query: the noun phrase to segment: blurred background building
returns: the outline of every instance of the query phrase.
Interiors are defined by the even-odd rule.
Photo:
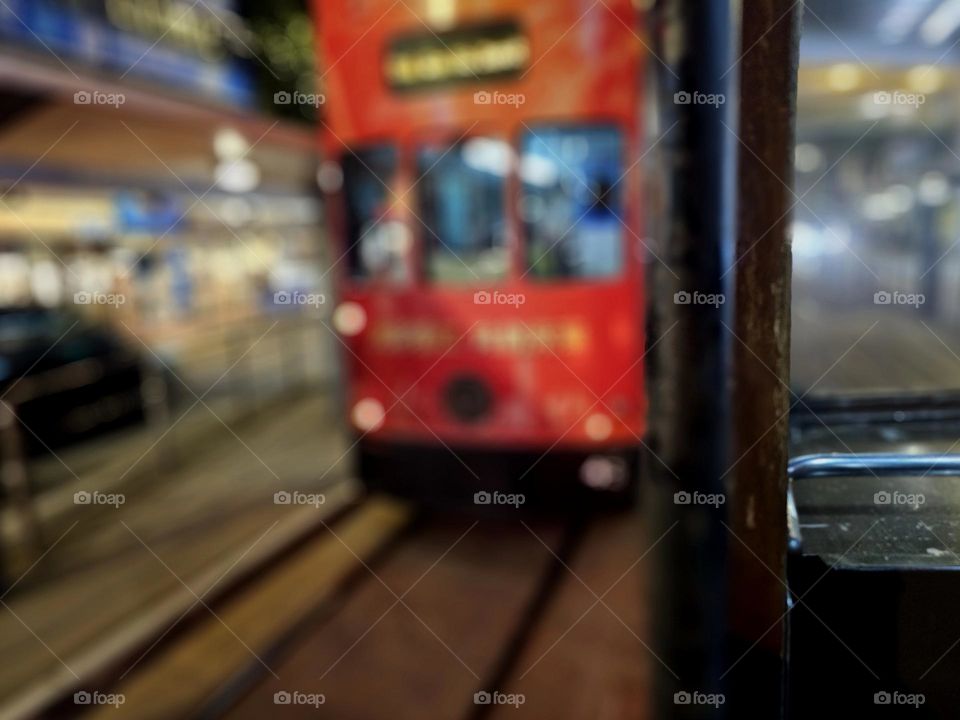
[[[960,306],[960,219],[958,211],[960,76],[957,69],[960,3],[935,0],[849,0],[841,3],[809,2],[804,16],[798,98],[794,231],[794,385],[805,391],[827,370],[838,352],[871,330],[852,351],[854,361],[823,378],[816,390],[876,391],[954,389],[960,385],[955,357]],[[878,368],[878,358],[901,357],[903,361]]]
[[[211,389],[206,401],[230,413],[242,413],[299,384],[331,382],[332,365],[321,325],[327,289],[312,123],[324,97],[314,89],[312,26],[303,3],[274,3],[270,9],[231,2],[178,3],[107,0],[100,2],[9,2],[0,9],[0,85],[4,108],[0,131],[0,332],[5,352],[0,363],[0,382],[5,387],[25,371],[54,373],[82,358],[105,361],[101,392],[81,398],[68,370],[61,384],[74,389],[60,400],[29,397],[22,386],[14,396],[28,415],[32,403],[47,404],[38,438],[25,438],[28,446],[66,445],[110,427],[179,411],[178,401]],[[136,374],[157,376],[152,410],[136,395]],[[293,292],[312,295],[311,305],[290,303]],[[243,370],[212,387],[228,368],[239,363]],[[40,359],[62,332],[68,340]],[[37,382],[30,388],[46,393],[51,384]]]
[[[176,577],[161,578],[127,554],[142,541],[162,547],[175,537],[170,565],[187,578],[236,558],[234,545],[244,537],[253,543],[254,521],[283,510],[263,503],[263,475],[275,484],[286,459],[285,482],[317,483],[308,428],[331,417],[326,402],[337,374],[328,319],[329,268],[318,189],[315,121],[325,99],[316,85],[312,23],[305,2],[8,0],[0,5],[0,387],[1,398],[0,573],[9,610],[2,620],[5,651],[24,658],[23,668],[0,677],[4,705],[49,685],[64,669],[53,655],[35,655],[24,622],[46,636],[55,620],[41,609],[45,598],[70,598],[81,607],[105,609],[54,653],[95,652],[110,644],[108,627],[121,635],[179,589]],[[93,493],[111,495],[147,523],[128,536],[91,499]],[[93,588],[106,582],[120,591],[111,605]]]

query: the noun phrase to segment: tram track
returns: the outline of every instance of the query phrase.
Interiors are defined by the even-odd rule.
[[[355,687],[362,676],[384,679],[398,706],[415,707],[402,699],[404,680],[397,675],[432,667],[437,687],[450,685],[432,715],[438,717],[481,719],[495,708],[474,702],[474,692],[495,692],[506,685],[563,576],[564,568],[582,541],[587,520],[576,518],[497,517],[431,512],[375,495],[358,499],[223,588],[188,614],[170,632],[146,642],[84,683],[84,687],[125,696],[121,707],[92,707],[86,716],[153,718],[188,717],[201,719],[258,717],[284,710],[273,704],[274,686],[307,687],[321,675],[329,704],[321,713],[333,717],[370,717],[359,694],[347,697],[341,689]],[[39,716],[48,718],[77,716],[71,693]],[[137,667],[127,675],[128,667],[139,659]]]
[[[549,537],[549,552],[537,541],[525,521],[516,518],[439,515],[425,511],[414,517],[407,529],[362,566],[335,599],[276,642],[265,659],[285,682],[272,677],[259,663],[250,663],[243,675],[232,679],[192,717],[203,719],[258,717],[268,710],[275,687],[305,687],[331,698],[323,714],[332,717],[370,717],[363,701],[331,697],[345,687],[356,687],[356,667],[375,678],[378,670],[367,665],[372,656],[393,656],[402,665],[407,649],[376,635],[376,627],[387,612],[405,613],[401,609],[359,613],[350,604],[369,606],[369,595],[401,577],[414,586],[434,568],[411,567],[408,557],[441,549],[441,558],[458,576],[466,570],[488,578],[482,583],[505,592],[507,584],[524,584],[514,588],[509,613],[486,613],[491,636],[477,659],[461,647],[472,620],[482,621],[486,607],[503,599],[495,591],[466,598],[453,587],[407,600],[409,589],[396,596],[415,605],[417,617],[399,621],[416,630],[419,621],[425,625],[419,639],[439,650],[430,635],[439,627],[434,639],[453,655],[461,653],[469,660],[448,658],[448,663],[423,663],[434,669],[436,685],[452,684],[461,690],[432,709],[433,716],[478,720],[489,716],[496,706],[475,703],[475,693],[496,693],[508,683],[517,663],[564,576],[566,565],[582,540],[586,523],[582,518],[541,520],[537,532]],[[526,543],[529,556],[522,578],[509,569],[499,576],[489,576],[502,556],[519,543]],[[311,685],[310,677],[325,676],[340,663],[353,664],[342,676],[343,680]],[[347,647],[331,664],[324,650],[340,636]],[[396,693],[409,677],[385,692],[407,709],[416,705],[402,702]],[[350,658],[355,644],[367,643],[368,654]],[[456,535],[456,544],[447,548],[438,539]],[[476,532],[474,548],[464,539]],[[363,631],[350,636],[347,628]],[[410,648],[411,662],[417,649]]]
[[[544,570],[542,578],[528,605],[518,619],[516,626],[504,646],[500,657],[491,670],[490,674],[478,692],[491,695],[504,689],[514,674],[518,663],[529,643],[533,633],[564,578],[571,558],[583,541],[587,522],[580,516],[569,521],[553,558]],[[484,720],[492,715],[497,706],[490,704],[479,704],[475,702],[465,711],[464,720]]]
[[[369,572],[373,572],[385,562],[393,552],[414,534],[423,522],[423,514],[412,510],[409,522],[377,548],[368,558],[358,561],[356,565],[329,597],[320,602],[302,618],[275,639],[265,651],[260,654],[266,664],[273,666],[289,656],[303,635],[321,626],[335,616],[349,601],[360,585],[369,580]],[[226,680],[218,690],[202,704],[192,717],[196,720],[212,720],[222,717],[268,674],[261,663],[253,660],[241,671]]]

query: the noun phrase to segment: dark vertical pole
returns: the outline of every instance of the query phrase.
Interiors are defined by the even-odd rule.
[[[669,68],[660,73],[663,127],[677,120],[663,153],[668,177],[669,222],[664,223],[661,246],[670,269],[656,268],[652,284],[655,336],[665,335],[653,352],[651,432],[657,458],[649,458],[645,468],[652,481],[645,502],[653,540],[665,533],[657,547],[653,627],[658,655],[655,718],[778,718],[782,716],[784,643],[786,516],[785,490],[788,416],[789,268],[788,230],[799,5],[789,0],[752,0],[743,7],[734,0],[664,0],[659,4],[659,53]],[[726,498],[721,506],[686,501],[694,492]],[[702,702],[711,693],[722,693],[724,701],[717,709]],[[726,302],[709,304],[708,296],[722,296]],[[711,103],[708,96],[723,96],[725,104]],[[701,701],[683,702],[699,692]]]
[[[736,299],[734,358],[733,450],[736,461],[729,482],[728,524],[735,539],[730,543],[730,641],[728,650],[735,665],[726,678],[731,692],[730,711],[733,717],[779,717],[783,700],[781,686],[785,653],[786,571],[786,471],[788,456],[791,253],[788,239],[791,218],[796,85],[801,5],[793,0],[749,0],[742,15],[738,139],[738,181]]]
[[[725,509],[704,504],[676,502],[687,494],[717,495],[724,493],[723,476],[729,465],[731,338],[723,325],[733,326],[733,302],[709,305],[692,302],[695,294],[732,299],[729,269],[734,253],[734,205],[736,181],[736,140],[726,127],[735,127],[735,72],[725,73],[734,63],[735,13],[728,0],[664,0],[654,16],[659,29],[657,53],[667,64],[658,73],[662,165],[666,173],[667,217],[658,221],[663,264],[654,265],[650,299],[655,339],[663,337],[652,351],[651,404],[650,423],[655,457],[647,458],[644,474],[652,480],[643,499],[651,541],[661,537],[654,554],[655,582],[654,613],[655,649],[662,663],[656,663],[655,718],[725,717],[723,711],[695,703],[683,704],[684,694],[724,692],[721,680],[725,655],[727,552],[730,540],[724,528]]]

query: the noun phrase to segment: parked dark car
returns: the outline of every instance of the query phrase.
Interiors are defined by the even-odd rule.
[[[140,391],[142,372],[140,355],[114,332],[64,310],[35,307],[0,308],[0,399],[15,408],[21,423],[25,454],[33,456],[144,420],[144,409]]]

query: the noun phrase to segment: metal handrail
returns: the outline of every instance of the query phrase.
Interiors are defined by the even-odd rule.
[[[788,461],[787,515],[790,552],[799,552],[802,547],[802,539],[793,490],[793,481],[827,477],[845,478],[871,475],[878,477],[908,476],[929,477],[960,476],[960,454],[914,454],[880,453],[854,454],[829,453],[798,456]]]
[[[911,476],[960,476],[960,454],[915,454],[881,453],[851,454],[832,453],[804,455],[789,460],[787,472],[790,479],[794,480],[818,477],[849,477],[867,475],[886,477],[902,475]]]

